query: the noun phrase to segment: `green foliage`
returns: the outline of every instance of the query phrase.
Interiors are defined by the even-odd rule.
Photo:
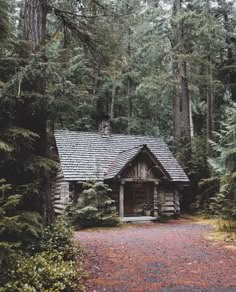
[[[42,233],[42,219],[38,212],[33,211],[29,211],[24,208],[23,201],[23,195],[11,194],[11,185],[5,183],[5,179],[0,181],[0,196],[1,194],[0,203],[0,253],[1,267],[9,259],[10,255],[21,248],[22,249],[27,248],[34,240],[38,240]]]
[[[227,120],[222,124],[222,130],[214,135],[217,137],[217,142],[211,142],[211,147],[215,150],[216,154],[216,158],[208,160],[213,170],[218,176],[220,180],[220,189],[215,198],[212,198],[212,201],[210,205],[211,210],[217,215],[226,216],[236,219],[236,125],[236,104],[232,103],[232,105],[226,109]]]
[[[32,241],[31,244],[24,253],[13,254],[5,267],[0,283],[2,287],[0,291],[38,291],[40,288],[40,291],[84,291],[84,288],[82,284],[82,278],[85,276],[82,267],[82,262],[83,252],[81,248],[75,245],[72,239],[72,229],[63,218],[58,218],[58,220],[51,226],[44,229],[42,233],[42,237],[36,241]]]
[[[87,227],[106,226],[115,226],[120,224],[114,203],[107,194],[112,190],[108,186],[102,182],[87,182],[82,185],[84,189],[77,199],[68,210],[68,215],[71,219],[74,225],[81,228]]]
[[[73,230],[71,226],[64,217],[58,217],[56,221],[53,225],[44,228],[42,236],[40,240],[33,243],[30,247],[29,252],[33,254],[36,252],[43,252],[47,251],[50,252],[55,250],[59,252],[63,255],[63,260],[76,260],[76,256],[77,252],[79,257],[81,253],[81,248],[77,245],[75,248],[75,244],[72,240],[73,236]]]
[[[10,26],[10,15],[9,11],[10,6],[7,0],[0,0],[0,32],[1,30],[0,39],[0,44],[5,41],[9,34]]]
[[[204,180],[202,184],[203,188],[199,190],[203,192],[197,197],[197,210],[201,206],[204,211],[211,215],[224,217],[225,218],[236,218],[236,147],[236,106],[233,102],[230,107],[226,108],[227,119],[222,125],[221,130],[214,135],[218,142],[211,141],[211,146],[214,153],[214,158],[209,159],[209,163],[215,176],[215,178],[208,180]]]
[[[9,273],[9,277],[10,281],[5,284],[0,290],[1,291],[61,291],[77,291],[84,291],[83,286],[76,284],[81,280],[80,278],[79,269],[74,261],[64,261],[63,254],[55,250],[52,252],[43,252],[30,257],[25,256],[25,257],[22,256],[17,258],[12,269]]]
[[[193,202],[192,207],[195,212],[207,214],[212,215],[210,211],[210,207],[211,199],[214,198],[220,187],[220,183],[219,178],[215,177],[212,177],[207,179],[203,179],[199,184],[198,190],[197,188],[198,193]]]

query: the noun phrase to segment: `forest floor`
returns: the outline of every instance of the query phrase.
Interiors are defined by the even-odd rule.
[[[202,224],[192,219],[180,219],[178,220],[172,220],[165,223],[158,223],[127,225],[123,227],[115,228],[94,229],[76,232],[75,236],[81,243],[85,250],[86,256],[85,266],[89,272],[89,274],[86,284],[86,291],[117,291],[121,292],[140,291],[160,291],[164,292],[173,291],[208,291],[215,292],[236,291],[236,246],[235,242],[229,242],[210,240],[208,235],[212,234],[212,227],[208,224]]]

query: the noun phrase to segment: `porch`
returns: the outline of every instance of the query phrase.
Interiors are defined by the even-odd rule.
[[[135,216],[131,217],[122,217],[120,218],[121,222],[128,223],[147,223],[155,221],[159,218],[158,217],[150,216]]]
[[[157,186],[159,182],[157,179],[146,179],[142,180],[132,179],[122,179],[120,183],[119,196],[119,215],[122,222],[146,222],[155,221],[158,217],[158,197]]]

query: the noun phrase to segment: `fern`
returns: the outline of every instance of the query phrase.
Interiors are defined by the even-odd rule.
[[[7,143],[3,141],[0,140],[0,152],[12,152],[14,148]]]
[[[209,207],[210,212],[215,215],[222,216],[227,216],[231,217],[236,218],[236,211],[235,213],[236,205],[236,104],[232,102],[232,105],[226,109],[227,119],[225,123],[222,123],[222,130],[214,135],[217,137],[217,142],[211,141],[211,145],[217,156],[208,160],[208,161],[214,172],[219,177],[220,185],[219,192],[217,192],[216,196],[212,198]]]

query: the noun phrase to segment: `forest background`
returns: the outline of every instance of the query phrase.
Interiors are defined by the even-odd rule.
[[[236,4],[229,0],[165,0],[142,0],[0,0],[0,179],[1,202],[0,209],[1,224],[0,237],[2,254],[20,242],[27,242],[38,235],[37,228],[42,220],[48,223],[53,221],[52,203],[50,196],[50,181],[57,167],[51,149],[54,144],[53,133],[55,128],[84,131],[96,131],[99,118],[105,114],[110,116],[114,133],[151,135],[160,136],[165,140],[184,168],[191,181],[191,185],[184,193],[182,206],[186,209],[204,212],[209,215],[236,218],[236,44]]]

